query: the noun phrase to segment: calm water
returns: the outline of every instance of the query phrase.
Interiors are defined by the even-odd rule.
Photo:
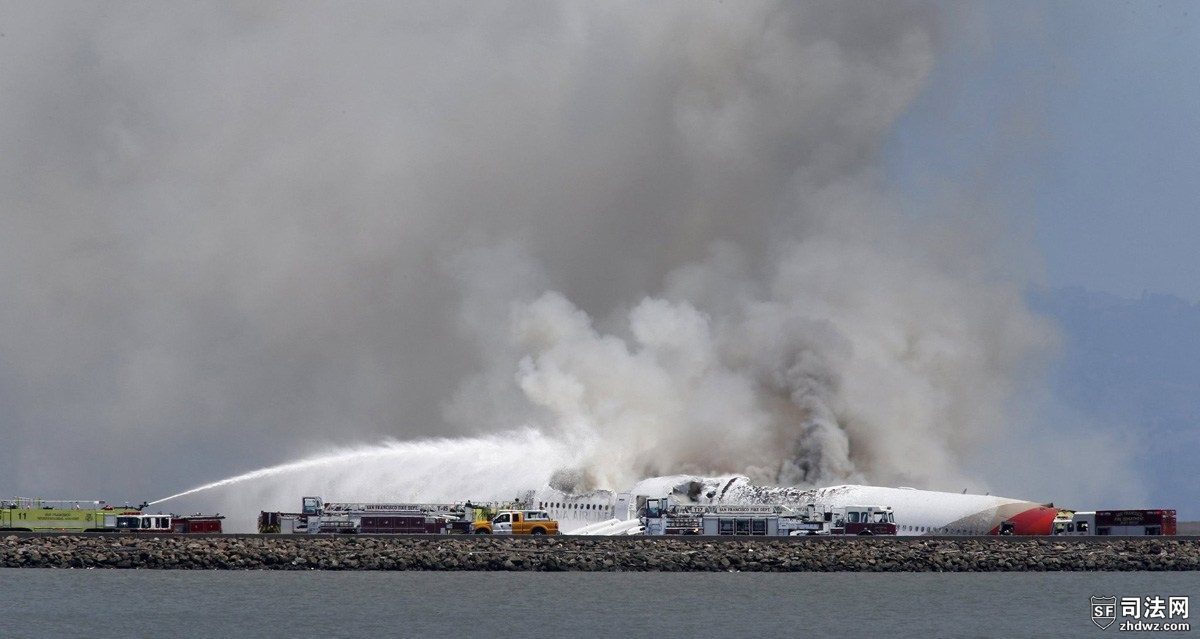
[[[389,637],[428,636],[633,637],[655,639],[678,637],[769,636],[773,639],[804,636],[957,637],[1101,637],[1119,634],[1116,625],[1102,631],[1090,619],[1089,596],[1188,596],[1196,630],[1164,634],[1169,636],[1200,636],[1200,573],[835,574],[500,573],[232,572],[0,569],[0,635],[5,638],[80,637]],[[539,632],[513,634],[510,630],[533,625]]]

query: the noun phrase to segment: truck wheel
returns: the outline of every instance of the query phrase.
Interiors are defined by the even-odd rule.
[[[486,535],[491,534],[491,531],[486,529],[479,529],[481,530],[477,530],[475,534],[480,535]]]
[[[857,534],[860,536],[873,536],[874,534],[872,531],[868,530],[864,530]]]
[[[543,529],[541,528],[537,528],[532,531],[533,536],[534,535],[543,535],[547,532]]]

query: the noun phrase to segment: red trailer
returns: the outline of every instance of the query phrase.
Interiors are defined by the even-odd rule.
[[[222,521],[224,517],[220,515],[207,516],[198,514],[189,516],[172,516],[172,530],[176,533],[203,533],[220,534],[222,531]]]

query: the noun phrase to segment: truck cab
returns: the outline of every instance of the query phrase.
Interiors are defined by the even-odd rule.
[[[702,530],[702,513],[672,509],[669,498],[653,499],[648,497],[645,501],[645,506],[639,509],[641,513],[640,520],[644,528],[644,534],[653,536],[664,535],[699,535]]]
[[[897,529],[892,508],[885,506],[864,505],[862,506],[847,506],[834,509],[834,520],[832,534],[859,535],[897,535]]]
[[[1052,534],[1060,536],[1084,536],[1095,534],[1096,526],[1096,515],[1094,511],[1083,512],[1061,511],[1052,522]]]
[[[166,533],[173,532],[172,519],[170,515],[152,515],[139,513],[119,515],[115,517],[115,530],[122,532],[143,532]]]
[[[542,510],[501,510],[489,521],[478,521],[471,524],[471,532],[475,534],[524,534],[535,535],[558,534],[558,522],[550,518],[547,512]]]

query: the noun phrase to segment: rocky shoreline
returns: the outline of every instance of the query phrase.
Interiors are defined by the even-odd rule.
[[[1200,570],[1200,538],[1121,538],[1099,539],[1029,538],[789,538],[761,539],[541,537],[408,537],[180,536],[146,537],[9,535],[0,542],[0,567],[222,570],[411,570],[434,571],[685,571],[844,572],[1153,571]]]

